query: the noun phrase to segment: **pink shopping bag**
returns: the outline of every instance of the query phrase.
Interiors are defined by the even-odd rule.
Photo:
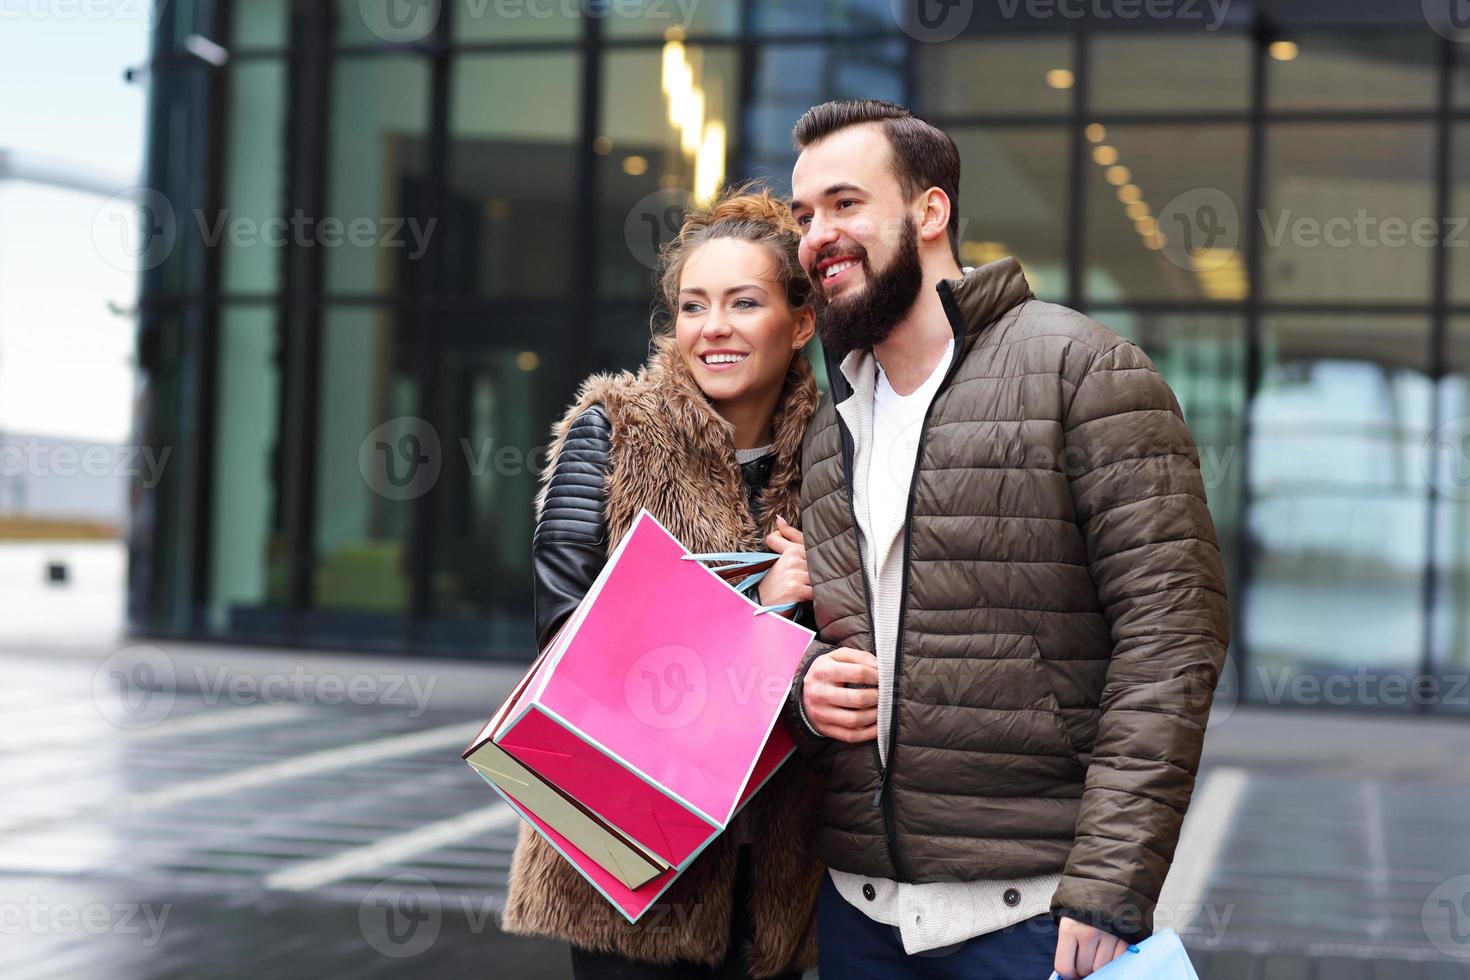
[[[550,822],[539,816],[513,796],[492,782],[506,802],[514,809],[566,859],[630,922],[636,922],[652,907],[686,867],[668,868],[638,887],[629,887],[620,873],[621,868],[610,870],[604,861],[594,858],[571,841]],[[760,776],[759,781],[753,780],[741,802],[742,807],[790,754],[790,741],[783,728],[778,727],[755,770]]]
[[[609,559],[604,570],[517,693],[515,704],[497,715],[465,753],[466,759],[487,742],[606,824],[607,832],[669,866],[667,871],[633,889],[625,866],[609,863],[602,842],[594,842],[595,857],[576,845],[563,827],[517,797],[513,786],[497,785],[498,791],[633,921],[727,825],[737,810],[794,750],[787,734],[776,722],[793,675],[814,633],[752,603],[716,572],[693,560],[681,543],[644,510]]]

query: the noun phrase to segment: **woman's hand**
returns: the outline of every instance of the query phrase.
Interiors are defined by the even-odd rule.
[[[807,566],[803,534],[778,515],[778,527],[765,540],[766,549],[779,555],[777,561],[757,587],[762,605],[769,606],[794,602],[798,603],[811,601],[813,597]]]

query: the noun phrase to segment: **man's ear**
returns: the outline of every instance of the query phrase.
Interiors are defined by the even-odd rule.
[[[947,236],[952,204],[947,194],[939,187],[931,187],[921,196],[920,203],[922,208],[918,231],[921,241],[928,241]]]

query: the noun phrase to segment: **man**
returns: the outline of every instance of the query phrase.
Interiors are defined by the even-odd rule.
[[[800,256],[820,296],[818,320],[832,391],[810,425],[803,448],[802,531],[772,535],[771,548],[805,546],[820,633],[792,687],[786,721],[824,782],[818,848],[830,868],[819,908],[821,973],[836,977],[1086,977],[1147,935],[1193,787],[1209,705],[1229,640],[1224,574],[1194,444],[1171,390],[1139,347],[1076,311],[1036,300],[1014,258],[962,272],[958,259],[959,154],[949,136],[898,106],[866,99],[815,106],[796,124],[792,211],[803,231]]]

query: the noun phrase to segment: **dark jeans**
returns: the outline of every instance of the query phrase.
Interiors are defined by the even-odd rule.
[[[1051,975],[1059,932],[1049,914],[1040,915],[1004,929],[978,936],[954,947],[906,955],[897,927],[874,921],[844,899],[826,875],[820,892],[818,914],[819,970],[821,977],[843,980],[918,980],[922,978],[951,978],[967,980],[1047,980]]]
[[[574,980],[707,980],[751,980],[742,955],[742,948],[753,935],[754,929],[748,909],[750,887],[749,846],[741,846],[738,853],[729,953],[723,963],[713,967],[697,963],[679,962],[661,965],[632,960],[613,954],[588,951],[575,946],[570,947]],[[800,980],[799,971],[780,976],[777,980]]]

